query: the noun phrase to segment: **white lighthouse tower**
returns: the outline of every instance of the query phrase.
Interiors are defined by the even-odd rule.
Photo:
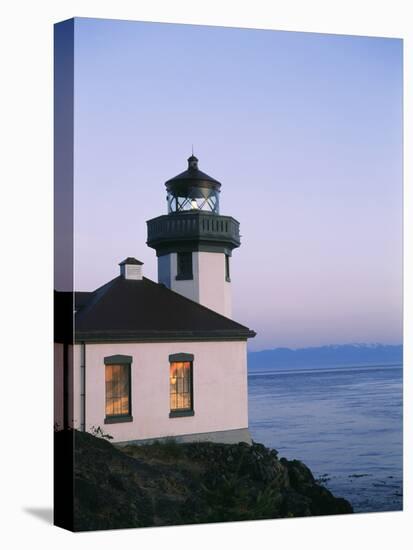
[[[158,281],[174,291],[227,317],[232,317],[231,296],[231,272],[230,267],[232,250],[240,246],[239,222],[230,216],[219,215],[219,198],[221,183],[198,169],[198,160],[193,154],[188,160],[188,169],[165,183],[167,192],[168,214],[147,221],[148,231],[147,245],[156,250],[158,261]]]

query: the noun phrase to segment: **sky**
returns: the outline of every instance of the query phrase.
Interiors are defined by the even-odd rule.
[[[359,342],[402,343],[402,41],[397,39],[92,19],[75,19],[74,208],[75,289],[92,290],[119,274],[118,262],[131,255],[144,262],[144,275],[157,281],[156,253],[146,246],[146,220],[166,213],[165,181],[186,169],[192,143],[201,169],[221,182],[221,214],[230,215],[240,221],[242,244],[232,255],[233,318],[258,332],[249,343],[250,350]]]

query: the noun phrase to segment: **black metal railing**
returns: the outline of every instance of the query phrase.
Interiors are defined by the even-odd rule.
[[[147,221],[148,231],[148,244],[166,240],[171,240],[178,239],[187,240],[196,239],[212,241],[224,241],[233,242],[235,246],[240,245],[239,222],[230,216],[224,216],[198,211],[193,213],[186,212],[184,213],[164,215],[154,219]]]

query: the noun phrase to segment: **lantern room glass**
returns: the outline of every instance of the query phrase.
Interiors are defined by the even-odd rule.
[[[215,190],[211,188],[195,187],[190,187],[184,191],[169,190],[167,195],[168,213],[184,212],[198,210],[215,214],[219,214],[219,193]]]

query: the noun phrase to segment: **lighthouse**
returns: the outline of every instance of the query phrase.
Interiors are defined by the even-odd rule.
[[[157,251],[158,283],[144,276],[144,264],[132,255],[119,262],[119,275],[97,289],[74,293],[56,292],[57,309],[75,304],[74,327],[57,319],[55,340],[56,398],[55,425],[89,431],[95,427],[108,425],[114,443],[139,443],[172,438],[178,442],[213,441],[223,443],[251,442],[248,425],[247,340],[255,336],[255,332],[231,318],[231,253],[240,246],[239,223],[233,217],[220,215],[219,202],[221,183],[198,169],[198,158],[192,155],[188,160],[188,170],[166,181],[167,213],[148,221],[148,245]]]
[[[188,159],[188,169],[165,182],[166,191],[167,213],[147,221],[148,236],[147,245],[156,250],[158,266],[158,282],[172,290],[227,317],[232,318],[231,281],[231,261],[232,251],[240,246],[239,222],[231,216],[220,215],[220,201],[221,183],[198,168],[198,159],[192,154]]]

